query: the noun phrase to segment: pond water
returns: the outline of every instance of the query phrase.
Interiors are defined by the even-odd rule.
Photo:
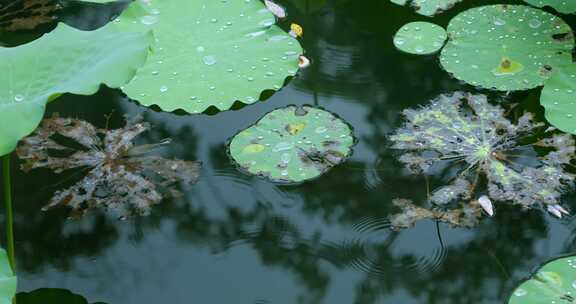
[[[288,28],[291,21],[301,24],[305,30],[303,45],[313,64],[290,81],[285,88],[262,102],[211,115],[179,115],[152,111],[127,100],[118,90],[104,89],[90,97],[66,95],[49,105],[47,115],[58,111],[60,115],[78,117],[103,127],[110,113],[110,127],[122,126],[123,115],[133,116],[144,111],[144,118],[153,124],[153,129],[138,140],[151,143],[169,137],[174,144],[160,152],[167,156],[202,161],[201,181],[186,190],[184,197],[166,200],[154,209],[150,216],[120,221],[101,212],[94,212],[80,220],[66,220],[67,210],[40,211],[55,191],[74,182],[81,174],[54,175],[43,170],[30,173],[14,172],[16,253],[19,273],[19,292],[46,287],[68,289],[87,298],[91,303],[100,301],[110,304],[194,303],[198,304],[243,303],[263,304],[326,303],[335,304],[410,303],[504,303],[516,285],[542,263],[552,258],[573,252],[576,248],[575,220],[571,217],[560,221],[539,210],[525,211],[498,205],[495,217],[485,219],[475,229],[456,229],[431,221],[422,221],[413,228],[400,231],[390,229],[388,218],[395,210],[391,204],[392,199],[402,197],[423,201],[426,197],[426,180],[409,174],[394,158],[386,136],[401,123],[401,110],[426,103],[439,94],[459,90],[478,91],[450,77],[439,65],[437,56],[411,56],[396,50],[391,42],[395,31],[407,22],[428,19],[385,0],[345,1],[279,0],[291,13],[282,26]],[[358,142],[350,159],[320,178],[300,185],[281,186],[241,172],[230,162],[225,145],[233,135],[249,126],[266,113],[289,104],[314,104],[336,113],[352,125]],[[538,104],[538,90],[501,97],[508,102],[521,102],[521,107],[542,114]],[[437,24],[446,25],[450,18],[466,8],[488,3],[522,3],[518,1],[469,1],[434,19]],[[576,195],[567,195],[562,202],[568,206],[575,206]],[[432,186],[439,186],[441,177],[429,180]],[[572,25],[576,19],[564,17]],[[75,23],[83,18],[71,16]]]

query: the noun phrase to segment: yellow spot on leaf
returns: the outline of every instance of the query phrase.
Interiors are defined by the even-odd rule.
[[[499,76],[513,75],[518,73],[522,71],[524,67],[521,63],[514,61],[508,58],[502,58],[502,59],[499,65],[494,69],[492,71],[494,75]]]
[[[263,151],[264,149],[265,151],[265,146],[261,144],[249,144],[242,150],[244,154],[245,153],[258,153]]]
[[[297,123],[287,124],[287,130],[291,135],[295,135],[299,133],[305,128],[306,124],[301,122]]]

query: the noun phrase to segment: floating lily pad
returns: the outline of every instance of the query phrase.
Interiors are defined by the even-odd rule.
[[[12,299],[16,293],[17,283],[17,279],[13,272],[9,262],[7,254],[4,249],[0,249],[0,304],[12,304]]]
[[[145,66],[139,70],[135,78],[123,89],[128,96],[147,106],[156,105],[166,111],[181,109],[190,113],[200,113],[213,106],[221,110],[228,110],[236,100],[249,104],[256,102],[264,90],[279,90],[287,77],[295,75],[298,69],[298,58],[303,52],[298,41],[275,25],[276,19],[260,0],[230,1],[198,0],[194,1],[179,1],[175,0],[153,1],[137,0],[119,18],[115,24],[120,27],[135,30],[152,30],[156,39],[148,60]]]
[[[235,135],[229,146],[229,151],[233,160],[251,174],[264,176],[276,182],[300,182],[320,176],[332,167],[344,161],[351,153],[354,139],[351,128],[343,121],[330,112],[309,106],[298,107],[294,106],[289,106],[268,113],[254,125]]]
[[[441,49],[447,38],[447,33],[442,27],[432,23],[426,22],[412,22],[403,26],[396,34],[393,41],[395,46],[402,51],[412,54],[422,55],[435,53]]]
[[[528,280],[515,289],[507,304],[537,304],[546,303],[567,304],[576,303],[576,296],[574,295],[576,291],[576,256],[557,259],[546,264],[541,268]]]
[[[526,2],[532,5],[539,7],[549,6],[553,8],[559,12],[567,14],[574,13],[576,12],[576,1],[572,0],[523,0]]]
[[[571,29],[564,21],[557,17],[541,10],[525,6],[511,5],[492,5],[470,9],[453,18],[448,26],[448,34],[450,38],[441,54],[441,64],[446,70],[457,78],[475,86],[500,90],[504,91],[523,90],[541,86],[550,76],[553,70],[560,66],[571,62],[571,52],[574,46],[574,41]]]
[[[416,12],[422,15],[428,16],[432,16],[437,14],[450,8],[459,2],[464,0],[412,0],[411,5],[416,8]],[[406,5],[410,0],[389,0],[393,3],[400,5]]]
[[[77,30],[61,23],[55,30],[28,44],[13,48],[0,48],[0,120],[0,155],[5,155],[14,149],[21,138],[31,133],[39,124],[43,116],[46,103],[64,93],[85,94],[94,94],[102,83],[114,88],[119,87],[131,79],[136,69],[144,63],[151,38],[149,34],[119,32],[108,26],[98,30],[89,32]]]
[[[546,83],[542,92],[540,101],[545,110],[546,117],[550,124],[565,132],[576,134],[576,64],[570,64],[570,65],[557,69],[552,76]]]

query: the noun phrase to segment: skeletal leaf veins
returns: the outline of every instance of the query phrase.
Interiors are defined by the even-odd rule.
[[[525,114],[514,123],[507,119],[503,108],[489,103],[486,96],[457,92],[450,95],[442,95],[428,105],[417,109],[404,110],[405,123],[390,137],[394,148],[403,152],[399,159],[411,172],[418,174],[431,174],[440,166],[455,166],[459,171],[446,185],[433,190],[429,197],[430,209],[419,207],[406,200],[397,200],[396,205],[404,212],[392,217],[393,226],[401,228],[410,227],[419,219],[430,218],[446,222],[454,226],[473,226],[482,213],[480,208],[492,215],[492,202],[510,203],[525,208],[541,206],[557,217],[568,214],[567,210],[560,205],[560,198],[574,181],[574,175],[565,170],[572,160],[575,150],[575,141],[569,134],[555,134],[544,129],[544,124],[534,122],[530,113]],[[540,139],[535,134],[545,134]]]
[[[71,217],[80,217],[92,209],[102,208],[112,212],[122,219],[135,215],[149,215],[152,206],[160,203],[164,194],[178,194],[173,188],[178,184],[192,184],[198,180],[200,166],[198,162],[166,159],[158,156],[150,156],[149,152],[164,143],[134,146],[133,139],[149,129],[149,125],[138,118],[128,122],[121,129],[109,130],[99,129],[87,122],[78,119],[54,117],[45,120],[34,134],[24,139],[17,150],[17,154],[24,162],[21,168],[25,171],[40,168],[47,168],[59,174],[67,170],[84,168],[89,170],[85,177],[70,187],[56,192],[43,210],[64,205],[72,210]]]

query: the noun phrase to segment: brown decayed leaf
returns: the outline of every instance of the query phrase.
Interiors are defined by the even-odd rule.
[[[139,118],[129,122],[123,128],[112,130],[100,130],[83,120],[55,116],[44,120],[41,127],[32,135],[24,139],[17,150],[17,155],[26,162],[20,167],[26,172],[37,168],[47,168],[57,173],[76,168],[86,168],[90,169],[87,175],[71,187],[56,192],[44,210],[59,206],[66,206],[72,209],[72,217],[84,216],[91,209],[102,208],[113,211],[122,219],[135,215],[148,215],[152,206],[161,202],[164,193],[177,194],[172,187],[180,183],[189,185],[195,183],[199,177],[200,163],[180,160],[171,160],[156,156],[147,156],[148,152],[163,143],[150,145],[134,146],[132,139],[149,129],[149,124],[142,122]]]
[[[15,0],[4,5],[0,5],[0,31],[32,30],[41,25],[53,22],[56,18],[56,14],[61,8],[61,7],[56,0]]]

